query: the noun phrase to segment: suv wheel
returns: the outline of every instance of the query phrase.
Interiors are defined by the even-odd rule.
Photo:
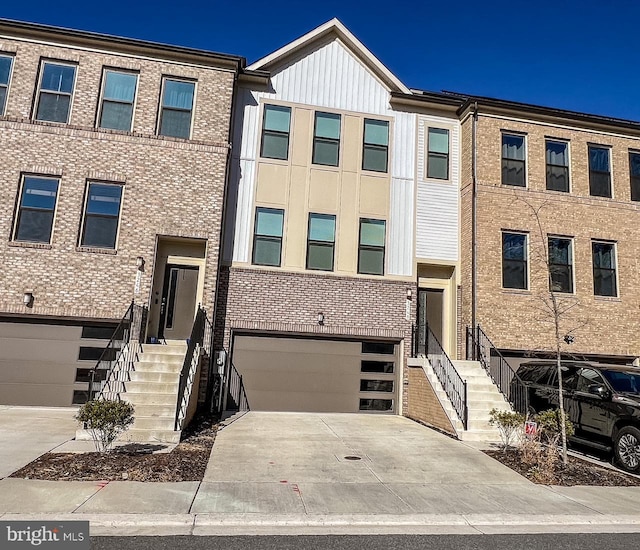
[[[616,458],[620,465],[626,470],[630,472],[636,472],[640,471],[640,430],[631,426],[626,426],[618,432],[615,439],[614,448]]]

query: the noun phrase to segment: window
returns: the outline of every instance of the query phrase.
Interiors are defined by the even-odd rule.
[[[158,135],[182,138],[188,139],[190,137],[193,102],[195,89],[195,83],[193,82],[165,78],[163,82],[163,90]]]
[[[512,233],[502,232],[502,284],[503,288],[523,289],[528,289],[527,270],[527,235],[519,233]]]
[[[502,136],[502,184],[516,186],[525,187],[525,136],[504,134]]]
[[[308,236],[307,249],[307,269],[333,271],[334,263],[335,235],[335,231],[336,217],[333,215],[317,214],[309,214]]]
[[[390,393],[393,392],[393,380],[378,380],[360,379],[360,392],[386,392]]]
[[[389,124],[387,121],[364,119],[364,126],[363,162],[362,169],[379,172],[387,172],[388,160]]]
[[[378,342],[364,341],[362,343],[361,352],[364,354],[378,354],[393,355],[395,352],[395,347],[394,343],[390,342]]]
[[[50,243],[59,183],[59,179],[24,175],[14,235],[15,241]]]
[[[640,153],[636,152],[630,152],[629,155],[630,175],[631,191],[631,201],[640,201]]]
[[[111,70],[105,70],[104,75],[104,85],[102,95],[102,101],[99,124],[100,128],[121,130],[126,131],[131,131],[134,102],[138,78],[136,74]]]
[[[428,141],[427,178],[443,179],[445,180],[449,179],[449,130],[437,128],[428,128]]]
[[[0,55],[0,116],[5,114],[6,101],[11,73],[13,57],[9,56]]]
[[[589,146],[588,150],[589,154],[589,173],[590,195],[610,198],[612,196],[611,191],[610,153],[609,148],[593,146]]]
[[[569,192],[569,173],[568,150],[568,146],[567,142],[549,141],[546,141],[546,186],[547,190],[552,190],[556,191]]]
[[[261,157],[286,160],[288,157],[291,109],[287,107],[272,105],[265,105],[264,112],[261,151]]]
[[[571,239],[556,237],[549,237],[548,245],[549,249],[550,288],[552,292],[573,293],[572,241]]]
[[[579,372],[576,389],[577,391],[582,392],[589,393],[589,388],[592,386],[606,386],[604,380],[598,371],[590,368],[582,368]]]
[[[359,247],[358,262],[358,273],[365,274],[384,275],[385,234],[386,222],[382,220],[364,219],[360,219],[360,226]]]
[[[113,184],[89,183],[86,202],[83,228],[81,242],[81,246],[115,249],[116,241],[122,194],[122,186]]]
[[[372,411],[392,411],[392,400],[378,399],[360,399],[359,404],[359,410]]]
[[[71,65],[49,62],[44,62],[42,66],[36,113],[36,120],[63,123],[68,122],[72,99],[75,79],[76,67]]]
[[[594,288],[594,294],[598,296],[617,296],[616,266],[615,253],[615,243],[595,242],[592,242],[593,266]]]
[[[262,208],[258,207],[256,211],[252,263],[257,265],[280,266],[282,243],[284,211],[279,209]]]
[[[337,114],[318,112],[315,115],[315,121],[312,163],[331,166],[338,166],[339,157],[341,116]]]

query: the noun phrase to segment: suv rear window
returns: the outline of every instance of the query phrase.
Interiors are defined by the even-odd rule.
[[[523,365],[522,369],[518,373],[521,379],[528,382],[546,385],[549,383],[550,374],[553,367],[546,365]]]
[[[603,370],[602,373],[616,392],[629,393],[640,393],[640,373],[636,374],[636,373],[617,371]]]

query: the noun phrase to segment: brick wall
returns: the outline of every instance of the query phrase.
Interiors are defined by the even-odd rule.
[[[223,345],[228,350],[231,330],[240,329],[256,332],[273,332],[325,336],[339,336],[390,339],[404,342],[405,363],[410,353],[412,321],[415,317],[415,305],[416,289],[415,283],[388,280],[286,272],[271,270],[232,267],[223,269],[221,275],[216,326],[218,337],[217,348]],[[407,288],[412,290],[411,312],[410,320],[406,320],[405,313],[407,298]],[[316,318],[321,311],[325,318],[324,325],[319,325]],[[406,407],[406,395],[403,402]]]
[[[407,403],[405,411],[405,416],[425,423],[438,428],[448,433],[455,435],[455,431],[446,413],[442,407],[424,371],[421,367],[410,367],[406,369],[407,371],[407,384],[405,388],[405,392],[407,396]]]
[[[576,327],[574,344],[563,350],[573,354],[640,355],[636,321],[640,310],[639,279],[637,265],[640,248],[640,203],[630,201],[628,151],[640,147],[640,140],[602,132],[498,119],[480,116],[478,129],[478,321],[499,348],[546,350],[554,348],[553,319],[545,313],[542,298],[548,295],[546,265],[541,259],[548,234],[573,237],[574,252],[575,296],[568,299],[577,304],[562,320],[562,334]],[[501,230],[527,231],[529,238],[529,290],[502,290]],[[500,129],[526,133],[527,154],[527,189],[501,186]],[[594,297],[591,243],[594,238],[617,242],[618,298]],[[570,169],[571,193],[546,191],[545,136],[568,140],[570,145]],[[613,199],[589,197],[588,142],[611,146]],[[471,245],[470,232],[464,225],[470,221],[471,200],[463,193],[463,316],[467,323],[470,318]],[[540,234],[536,221],[527,202],[536,209],[542,206],[541,216],[544,238]]]
[[[133,295],[137,256],[143,256],[146,262],[139,301],[146,301],[149,297],[157,235],[207,239],[205,305],[211,309],[216,281],[221,213],[228,149],[228,137],[234,74],[227,70],[40,44],[0,39],[0,50],[14,52],[15,60],[5,116],[0,118],[0,140],[3,156],[0,173],[0,312],[62,316],[120,318]],[[37,245],[10,242],[22,173],[57,176],[60,180],[51,244]],[[89,179],[124,184],[117,250],[78,248],[86,186]],[[69,125],[34,122],[30,120],[41,57],[77,62],[76,84]],[[140,71],[133,132],[106,131],[94,129],[104,66]],[[192,140],[156,137],[155,132],[162,74],[197,79]],[[32,309],[23,308],[22,297],[26,290],[33,292],[35,299]]]

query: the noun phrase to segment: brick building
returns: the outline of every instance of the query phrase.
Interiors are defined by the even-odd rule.
[[[554,322],[545,305],[551,287],[568,312],[560,317],[563,353],[570,357],[629,363],[640,355],[636,321],[640,307],[638,288],[637,257],[640,244],[639,216],[640,210],[640,123],[492,99],[470,97],[460,111],[462,126],[461,238],[462,282],[462,315],[458,340],[463,347],[465,327],[477,322],[515,367],[520,357],[548,355],[554,348]],[[551,282],[545,259],[549,259]],[[539,211],[539,225],[534,211]]]
[[[244,58],[235,56],[31,24],[0,20],[0,146],[3,153],[0,180],[0,404],[68,405],[85,399],[87,368],[92,368],[132,299],[150,306],[148,336],[180,339],[188,336],[198,302],[213,313],[225,181],[228,163],[232,99],[237,80],[244,77]]]

